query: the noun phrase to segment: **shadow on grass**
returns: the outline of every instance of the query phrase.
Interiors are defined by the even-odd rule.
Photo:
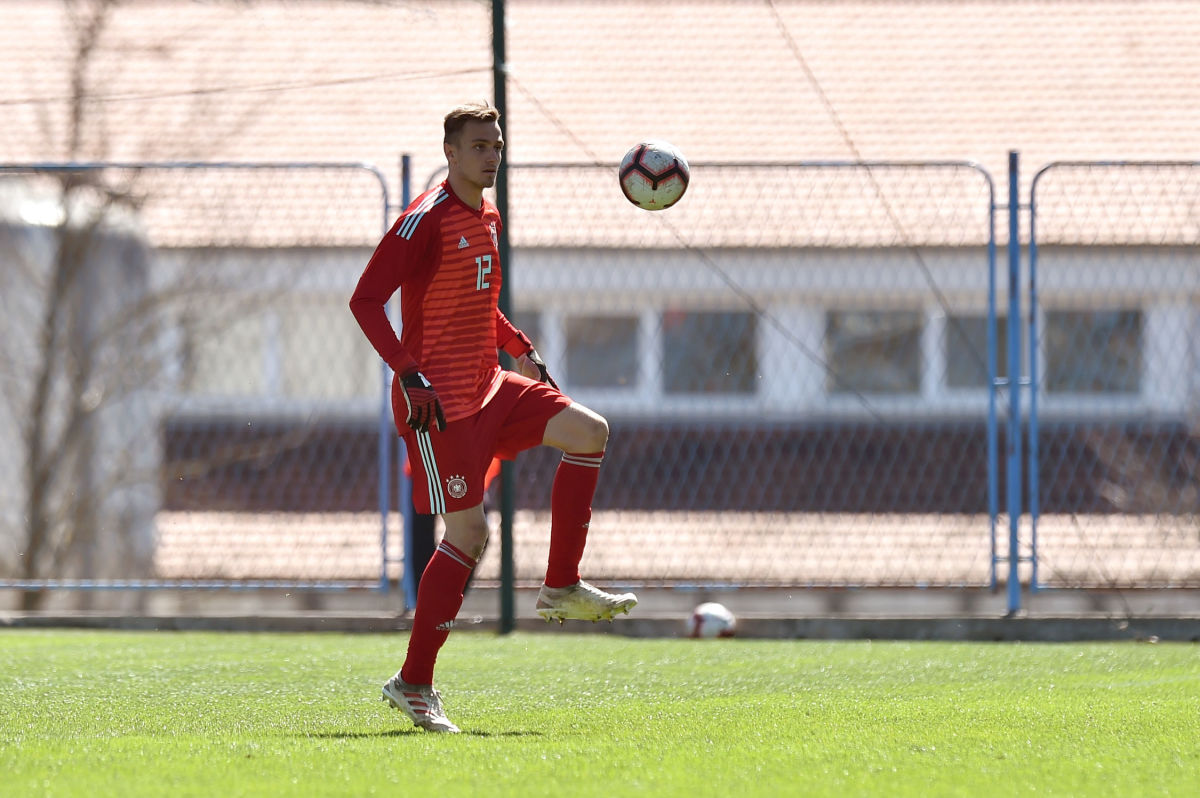
[[[325,739],[363,739],[393,737],[403,737],[423,731],[412,727],[411,729],[396,729],[372,732],[363,732],[341,731],[296,734],[291,736],[308,738]]]
[[[464,730],[463,734],[480,737],[539,737],[544,735],[541,731],[518,730],[493,732],[480,730]]]
[[[412,735],[431,734],[414,726],[413,728],[368,732],[338,731],[302,734],[294,735],[301,737],[323,739],[360,739],[398,737],[404,737]],[[503,731],[463,730],[462,734],[470,736],[483,737],[539,737],[544,735],[539,731],[519,730]]]

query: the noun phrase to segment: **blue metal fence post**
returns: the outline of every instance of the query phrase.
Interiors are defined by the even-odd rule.
[[[396,478],[398,509],[402,524],[401,537],[403,548],[401,583],[406,607],[415,606],[415,581],[410,574],[412,563],[412,528],[411,483],[402,466],[406,456],[405,446],[398,438],[393,424],[390,399],[392,372],[386,363],[381,362],[381,392],[378,424],[379,454],[379,506],[381,517],[381,564],[380,589],[386,592],[389,588],[388,567],[391,562],[388,552],[392,454],[396,453]],[[401,210],[411,202],[411,156],[405,153],[401,158]],[[383,235],[390,229],[392,206],[385,200]],[[399,320],[396,302],[390,302],[387,308],[388,315],[395,326]]]
[[[390,418],[390,369],[386,362],[380,360],[380,406],[378,422],[378,467],[379,471],[378,496],[381,529],[380,538],[380,563],[379,590],[386,593],[390,589],[388,546],[389,531],[388,524],[390,511],[391,457],[394,439]],[[385,235],[390,227],[391,205],[385,182],[384,191],[382,230],[381,235]]]
[[[1008,298],[1008,379],[1010,402],[1009,412],[1007,460],[1007,506],[1009,518],[1009,567],[1007,591],[1007,608],[1009,615],[1018,612],[1021,605],[1019,539],[1019,525],[1022,512],[1021,443],[1022,434],[1020,386],[1021,354],[1020,267],[1019,152],[1009,151],[1009,232],[1008,249],[1009,271]]]
[[[379,472],[378,499],[380,518],[380,563],[379,590],[386,593],[389,589],[388,568],[388,519],[390,507],[390,462],[392,436],[388,433],[388,399],[389,371],[387,364],[381,362],[380,370],[381,376],[381,400],[378,423],[378,468]]]
[[[403,464],[407,458],[407,450],[403,442],[399,440],[397,464],[397,500],[399,504],[399,513],[404,527],[403,552],[402,587],[406,607],[410,608],[415,607],[417,588],[419,576],[416,572],[413,535],[414,527],[411,478],[405,471]],[[401,157],[401,211],[409,205],[412,200],[411,193],[411,155],[404,153]],[[390,378],[387,387],[390,397]]]
[[[990,538],[989,588],[994,591],[998,583],[997,572],[997,522],[999,511],[998,463],[999,459],[998,440],[997,393],[1005,380],[998,375],[998,341],[996,295],[996,278],[997,256],[995,219],[997,210],[995,194],[992,188],[989,204],[987,331],[987,355],[989,384],[987,422],[987,486]]]
[[[1030,391],[1029,410],[1029,448],[1026,466],[1028,471],[1028,498],[1030,513],[1030,531],[1031,561],[1030,592],[1036,592],[1039,586],[1038,559],[1038,536],[1039,498],[1039,429],[1038,406],[1039,382],[1038,339],[1038,314],[1039,306],[1037,284],[1036,185],[1042,172],[1038,171],[1031,184],[1029,208],[1030,218],[1029,263],[1029,376]]]
[[[401,577],[401,586],[406,608],[415,608],[419,574],[416,573],[416,565],[413,553],[415,548],[411,477],[405,473],[403,465],[408,455],[404,441],[398,439],[397,476],[397,501],[400,510],[399,514],[403,525],[403,565]]]

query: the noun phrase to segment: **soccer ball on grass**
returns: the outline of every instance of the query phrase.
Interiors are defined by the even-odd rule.
[[[669,143],[662,141],[649,141],[638,144],[628,151],[622,160],[619,173],[621,189],[628,200],[638,207],[648,210],[660,210],[671,207],[684,195],[690,181],[690,168],[682,153]]]
[[[720,603],[712,602],[707,602],[699,605],[694,609],[689,620],[689,638],[707,638],[732,637],[736,630],[736,619],[730,610]]]

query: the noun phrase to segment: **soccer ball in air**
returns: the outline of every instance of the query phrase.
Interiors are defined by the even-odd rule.
[[[699,605],[694,609],[689,620],[689,638],[707,638],[732,637],[736,630],[736,620],[732,612],[723,605],[715,602],[707,602]]]
[[[628,200],[638,207],[648,210],[660,210],[671,207],[684,195],[690,181],[690,168],[682,153],[671,144],[661,141],[651,141],[638,144],[628,151],[622,160],[619,173],[621,189]]]

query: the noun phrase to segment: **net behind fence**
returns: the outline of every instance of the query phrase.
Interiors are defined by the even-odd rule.
[[[615,165],[517,165],[511,171],[514,321],[533,338],[566,392],[609,418],[612,433],[583,570],[595,579],[660,584],[954,586],[990,583],[992,513],[1008,489],[992,455],[1005,450],[1004,423],[990,436],[989,363],[1006,379],[1006,318],[989,325],[994,197],[990,177],[970,164],[695,164],[689,193],[676,208],[655,215],[628,206],[616,186]],[[0,173],[3,327],[3,433],[15,446],[4,454],[0,576],[9,586],[66,583],[373,585],[399,577],[400,521],[391,514],[386,570],[379,512],[380,366],[345,305],[387,218],[386,193],[377,172],[359,166],[158,165],[7,169]],[[1035,182],[1036,346],[1021,367],[1037,373],[1038,420],[1029,431],[1041,460],[1029,510],[1037,513],[1039,583],[1055,587],[1197,585],[1195,435],[1197,220],[1194,166],[1056,165]],[[518,583],[536,583],[544,568],[555,452],[541,448],[523,455],[517,465],[516,572]],[[498,545],[480,562],[480,581],[499,579]]]
[[[597,497],[585,569],[590,575],[619,580],[748,584],[977,585],[989,582],[987,310],[992,193],[990,177],[970,164],[693,164],[689,194],[668,212],[648,213],[629,205],[616,189],[616,166],[515,166],[511,169],[514,303],[516,322],[532,336],[568,394],[609,418],[612,435]],[[517,580],[540,581],[555,452],[540,450],[523,456],[518,467],[518,532],[529,523],[529,542],[518,540]]]
[[[1037,247],[1034,252],[1038,297],[1034,349],[1037,365],[1040,428],[1036,432],[1039,454],[1035,491],[1040,517],[1037,528],[1038,582],[1050,587],[1137,587],[1200,586],[1200,437],[1197,433],[1200,316],[1197,305],[1200,284],[1200,163],[1061,163],[1044,168],[1034,184],[1033,207]]]
[[[378,507],[378,423],[380,367],[345,307],[347,298],[386,221],[386,187],[374,169],[335,164],[101,164],[69,167],[7,168],[0,173],[3,314],[0,357],[4,358],[3,439],[15,442],[1,458],[0,575],[8,585],[149,583],[165,580],[267,580],[378,583],[382,564]]]

